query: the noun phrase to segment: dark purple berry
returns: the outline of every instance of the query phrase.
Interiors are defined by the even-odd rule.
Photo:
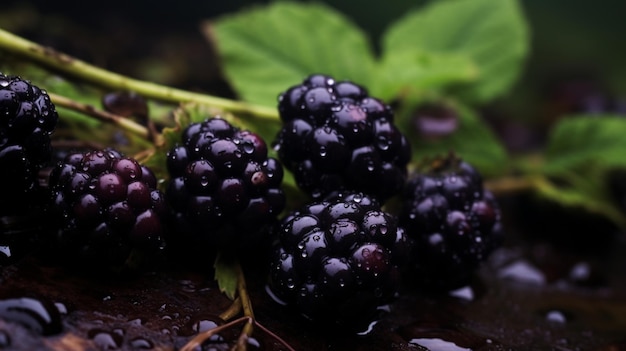
[[[132,158],[126,157],[114,150],[107,149],[70,154],[52,170],[49,180],[49,184],[53,202],[52,217],[59,229],[54,242],[66,263],[79,263],[87,268],[112,269],[131,268],[128,260],[133,253],[140,253],[146,257],[157,257],[164,247],[164,222],[167,211],[162,194],[156,187],[156,179],[151,171]]]
[[[236,253],[243,247],[255,249],[257,244],[252,238],[263,238],[266,243],[270,228],[285,205],[285,197],[281,188],[283,174],[282,165],[275,159],[269,157],[266,143],[258,134],[237,128],[218,116],[186,127],[182,135],[182,143],[173,147],[167,154],[167,167],[171,178],[167,187],[166,195],[174,213],[178,229],[176,236],[171,239],[178,250],[189,256],[189,250],[197,250],[202,255],[219,251]]]
[[[414,240],[414,249],[411,256],[407,281],[417,284],[420,289],[434,291],[453,289],[470,283],[475,271],[502,242],[502,237],[499,208],[492,194],[483,188],[482,177],[470,164],[453,155],[434,160],[424,171],[414,175],[408,182],[403,198],[404,203],[399,220],[400,225],[406,230],[407,236]]]
[[[337,82],[330,76],[316,74],[308,77],[301,84],[289,88],[279,96],[278,108],[283,125],[276,138],[274,145],[280,160],[293,174],[299,188],[315,199],[319,199],[336,190],[349,190],[367,193],[383,202],[400,192],[406,179],[407,173],[406,167],[411,157],[411,150],[407,139],[393,123],[393,113],[390,107],[379,100],[369,96],[366,89],[350,81]]]
[[[393,300],[399,284],[398,273],[407,261],[410,241],[404,234],[404,230],[398,227],[396,218],[382,210],[377,200],[361,193],[347,193],[339,192],[321,200],[315,201],[285,216],[276,231],[277,239],[272,256],[269,289],[273,295],[289,306],[293,306],[302,314],[318,324],[324,324],[332,328],[336,326],[353,330],[364,328],[377,316],[377,307]]]
[[[55,129],[58,117],[55,107],[47,93],[36,86],[18,76],[6,75],[0,72],[0,170],[0,192],[2,196],[0,200],[0,216],[4,215],[23,214],[39,207],[42,202],[39,197],[42,193],[38,180],[38,173],[51,159],[50,136]]]

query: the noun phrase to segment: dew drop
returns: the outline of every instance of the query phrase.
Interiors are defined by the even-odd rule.
[[[459,351],[471,351],[471,348],[465,348],[457,346],[455,343],[438,338],[417,338],[409,340],[409,344],[419,345],[429,350],[438,350]]]
[[[524,260],[519,260],[508,265],[504,267],[499,271],[498,276],[502,278],[510,279],[519,282],[537,285],[544,285],[546,282],[546,278],[544,274],[539,270],[528,262]]]
[[[545,317],[547,321],[557,324],[564,324],[567,320],[567,319],[563,312],[556,310],[551,310],[546,313]]]
[[[137,338],[130,341],[130,346],[134,349],[141,349],[145,350],[153,348],[153,344],[148,340],[143,338]]]

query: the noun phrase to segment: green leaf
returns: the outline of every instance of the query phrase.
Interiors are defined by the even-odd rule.
[[[529,30],[518,1],[514,0],[441,0],[432,2],[425,7],[416,9],[394,23],[384,34],[382,46],[384,55],[395,56],[407,50],[420,50],[436,53],[452,53],[469,57],[478,67],[480,77],[475,84],[471,84],[461,91],[462,96],[473,102],[485,102],[506,92],[519,75],[522,64],[529,50]]]
[[[289,87],[298,84],[307,76],[313,73],[322,73],[331,75],[336,79],[348,79],[358,83],[367,85],[374,65],[374,58],[368,39],[361,30],[340,13],[328,6],[315,3],[305,3],[278,2],[267,6],[257,7],[219,18],[205,26],[205,31],[215,44],[227,79],[243,100],[268,106],[275,106],[278,95]]]
[[[372,95],[384,100],[390,101],[401,96],[418,96],[422,93],[446,87],[452,84],[473,82],[478,76],[477,67],[468,57],[449,53],[432,53],[416,50],[407,50],[393,55],[385,55],[376,74],[377,78],[371,85],[369,90]]]
[[[429,139],[417,134],[411,123],[410,114],[399,116],[402,129],[407,133],[413,148],[413,160],[418,163],[426,159],[446,154],[451,151],[471,164],[479,170],[483,176],[488,177],[504,174],[508,169],[508,155],[502,143],[491,129],[475,111],[459,103],[455,104],[449,103],[458,113],[458,128],[450,135],[433,139]]]
[[[602,177],[598,178],[587,179],[584,177],[572,176],[567,178],[570,184],[565,186],[556,184],[545,179],[541,179],[535,182],[537,194],[545,199],[550,200],[565,206],[584,209],[586,212],[604,217],[612,222],[621,228],[626,228],[626,217],[624,214],[607,193],[605,185]]]
[[[237,291],[238,276],[237,261],[223,259],[222,255],[218,255],[214,263],[215,279],[221,292],[226,294],[227,298],[234,299]]]
[[[554,175],[575,172],[589,172],[594,169],[606,169],[626,166],[626,119],[619,116],[604,115],[600,116],[581,116],[566,117],[556,124],[551,132],[545,152],[545,163],[542,168],[543,173]]]

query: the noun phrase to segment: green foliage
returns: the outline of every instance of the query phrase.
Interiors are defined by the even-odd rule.
[[[446,53],[437,53],[415,50],[409,50],[390,55],[385,55],[380,62],[380,68],[372,74],[374,78],[369,86],[370,94],[386,101],[391,101],[397,99],[419,100],[427,94],[449,88],[452,83],[462,84],[471,82],[476,80],[478,76],[478,70],[473,61],[466,56],[462,55]]]
[[[415,9],[390,27],[383,39],[383,55],[397,55],[402,52],[424,51],[435,53],[450,53],[464,55],[476,64],[480,75],[476,83],[467,85],[459,92],[470,101],[486,102],[506,92],[518,77],[529,48],[529,31],[517,0],[443,0],[431,2],[427,7]]]
[[[280,2],[267,7],[258,7],[248,11],[229,15],[211,22],[205,30],[214,38],[228,80],[244,100],[268,106],[275,106],[278,94],[290,86],[299,83],[310,73],[325,73],[333,75],[338,79],[349,79],[365,83],[372,70],[374,64],[372,51],[364,34],[343,15],[322,4],[302,4],[287,2]]]
[[[626,118],[612,115],[576,116],[565,118],[553,127],[545,153],[546,162],[542,170],[547,174],[556,175],[573,172],[582,172],[587,173],[591,171],[604,170],[615,167],[626,168]]]

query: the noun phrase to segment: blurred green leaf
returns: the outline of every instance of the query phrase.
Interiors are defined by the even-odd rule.
[[[370,93],[378,98],[389,101],[401,96],[410,96],[414,98],[419,96],[426,91],[434,90],[448,87],[451,84],[473,82],[478,76],[478,71],[475,64],[467,56],[445,53],[433,53],[417,50],[406,50],[402,52],[384,55],[376,75],[377,79],[370,84]]]
[[[503,145],[496,135],[476,111],[459,103],[451,104],[458,113],[458,127],[451,135],[435,138],[427,138],[418,134],[412,123],[412,115],[401,116],[400,126],[407,133],[413,148],[413,161],[419,163],[426,158],[431,158],[453,152],[475,167],[486,177],[491,177],[504,174],[508,169],[509,156]]]
[[[567,207],[574,207],[583,209],[589,213],[601,216],[611,221],[616,225],[622,228],[626,228],[626,217],[624,213],[610,197],[607,192],[603,177],[588,178],[571,174],[563,178],[567,180],[567,184],[559,184],[543,179],[537,182],[535,189],[538,195],[548,200],[553,201]]]
[[[363,32],[346,17],[328,6],[316,3],[306,3],[277,2],[265,7],[258,7],[219,18],[205,25],[205,32],[215,43],[227,78],[243,100],[268,106],[276,106],[277,96],[289,87],[298,84],[307,76],[314,73],[328,74],[339,80],[348,79],[361,84],[367,84],[374,67],[374,58],[369,42]]]
[[[607,115],[599,116],[581,116],[565,117],[556,124],[551,132],[545,152],[545,163],[542,168],[543,173],[553,175],[564,174],[574,172],[583,172],[588,173],[597,169],[606,170],[617,167],[626,167],[626,121],[625,117]]]
[[[524,60],[529,50],[529,30],[518,1],[514,0],[441,0],[432,2],[425,7],[417,8],[391,25],[386,32],[383,38],[382,48],[385,55],[397,55],[407,50],[421,50],[434,53],[452,53],[466,56],[472,59],[478,68],[480,76],[477,82],[469,85],[459,92],[470,102],[485,102],[506,92],[519,75]]]

